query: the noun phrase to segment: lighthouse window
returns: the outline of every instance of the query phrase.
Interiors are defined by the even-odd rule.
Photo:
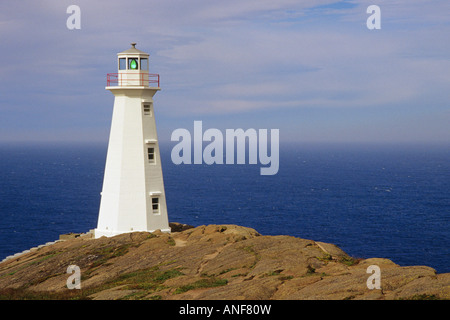
[[[129,69],[132,70],[137,70],[138,68],[138,63],[137,58],[129,58],[128,61],[129,65]]]
[[[155,163],[155,148],[153,147],[149,147],[148,150],[148,159],[149,163]]]
[[[126,58],[119,58],[119,70],[125,70],[126,68]]]
[[[148,59],[146,58],[141,58],[140,60],[141,66],[141,70],[148,70]]]
[[[154,214],[158,214],[160,213],[159,210],[159,198],[157,197],[152,197],[152,211]]]
[[[146,115],[151,115],[151,108],[149,104],[147,106],[147,104],[143,106],[143,114]]]

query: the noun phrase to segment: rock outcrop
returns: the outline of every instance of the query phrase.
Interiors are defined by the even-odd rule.
[[[362,259],[352,258],[335,245],[288,236],[263,236],[253,229],[234,225],[213,225],[194,227],[178,224],[171,224],[172,234],[140,232],[128,233],[109,238],[93,239],[87,234],[54,243],[4,261],[0,265],[0,299],[176,299],[225,299],[229,300],[242,299],[374,299],[450,299],[450,273],[438,274],[434,269],[424,266],[400,266],[389,260],[380,258]],[[70,274],[65,273],[69,265],[77,265],[81,271],[81,290],[67,289],[67,280]],[[381,289],[368,289],[367,280],[371,275],[366,271],[370,265],[377,265],[381,271]]]

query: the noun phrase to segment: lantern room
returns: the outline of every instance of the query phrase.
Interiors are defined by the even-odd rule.
[[[119,72],[148,72],[148,62],[149,54],[135,48],[136,43],[131,43],[132,47],[131,48],[120,53],[118,53],[118,66]]]
[[[155,74],[149,74],[149,54],[135,48],[137,44],[133,42],[130,49],[124,51],[117,54],[118,56],[118,73],[109,73],[107,76],[107,86],[132,86],[147,87],[151,84],[156,84],[159,88],[159,75]]]

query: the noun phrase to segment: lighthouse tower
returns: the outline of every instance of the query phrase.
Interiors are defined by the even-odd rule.
[[[132,43],[131,48],[118,54],[118,73],[107,74],[107,85],[106,89],[111,91],[115,97],[111,128],[108,148],[97,228],[95,230],[95,239],[104,236],[113,236],[123,233],[139,231],[153,231],[159,229],[164,232],[170,232],[168,220],[163,178],[155,119],[153,96],[160,90],[159,83],[159,74],[148,74],[149,54],[135,48],[136,43]]]

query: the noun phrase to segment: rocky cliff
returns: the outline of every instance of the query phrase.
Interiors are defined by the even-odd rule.
[[[356,299],[450,299],[450,273],[438,274],[434,269],[424,266],[400,266],[389,260],[380,258],[354,259],[334,245],[290,236],[264,236],[252,229],[234,225],[213,225],[192,227],[172,223],[172,234],[139,232],[124,234],[109,238],[94,239],[87,234],[54,243],[14,257],[0,263],[0,299],[7,299],[207,299]],[[71,275],[66,272],[69,265],[77,265],[81,271],[81,290],[67,288],[67,280]],[[371,275],[366,269],[372,265],[379,266],[381,273],[381,289],[369,289],[366,282]]]

